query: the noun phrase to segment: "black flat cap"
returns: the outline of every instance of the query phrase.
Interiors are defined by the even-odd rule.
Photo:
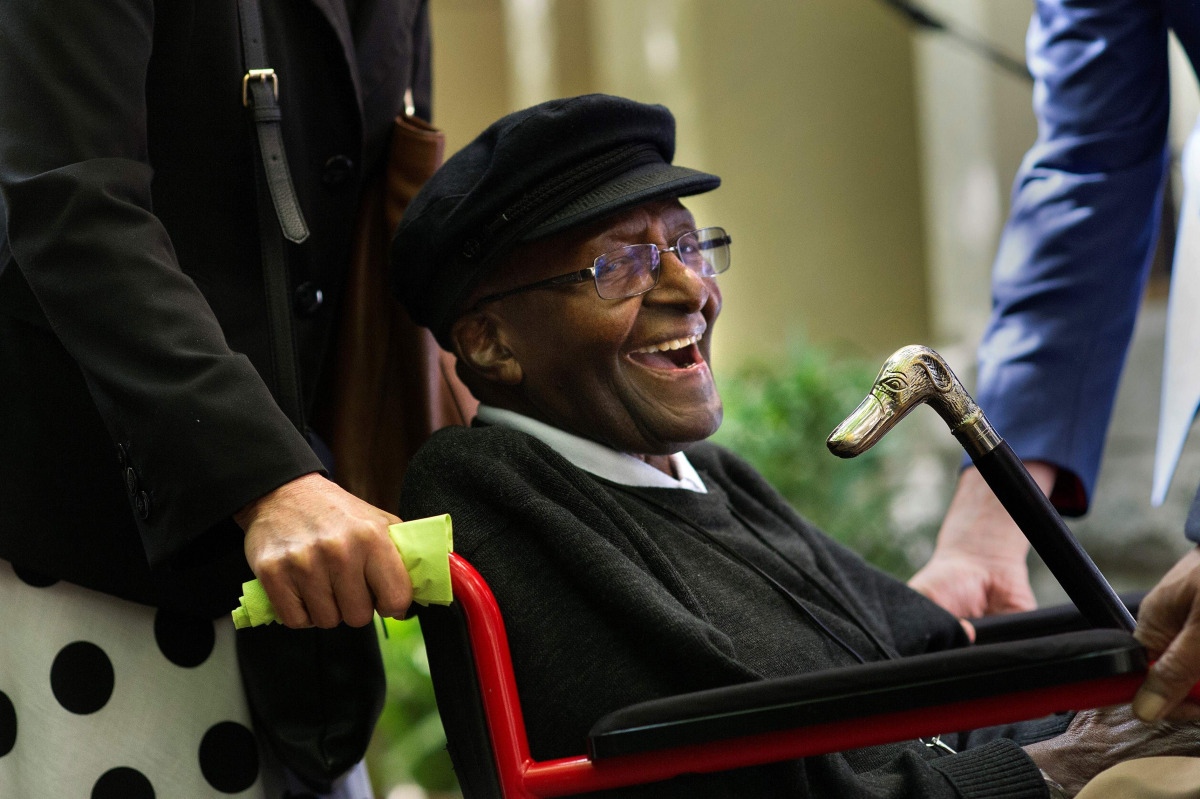
[[[674,165],[675,121],[666,107],[596,94],[544,103],[501,118],[451,158],[430,179],[413,200],[400,222],[391,248],[392,288],[416,322],[430,328],[443,347],[449,347],[448,331],[467,296],[509,250],[518,244],[539,239],[656,199],[687,196],[712,190],[721,183],[717,176]]]

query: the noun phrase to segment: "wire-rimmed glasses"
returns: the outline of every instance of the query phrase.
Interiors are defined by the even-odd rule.
[[[652,243],[631,245],[607,252],[597,257],[591,267],[485,296],[475,304],[480,305],[516,294],[538,289],[593,280],[598,294],[603,299],[621,299],[641,295],[653,289],[659,280],[661,259],[664,253],[673,253],[686,266],[700,277],[712,277],[729,269],[731,237],[721,227],[707,227],[702,229],[685,232],[677,238],[673,246],[664,248]]]

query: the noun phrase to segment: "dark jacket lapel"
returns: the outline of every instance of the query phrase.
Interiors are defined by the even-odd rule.
[[[322,14],[337,36],[342,50],[343,60],[354,88],[354,96],[361,116],[363,111],[362,104],[362,86],[356,58],[356,51],[351,23],[344,2],[340,0],[310,0]]]

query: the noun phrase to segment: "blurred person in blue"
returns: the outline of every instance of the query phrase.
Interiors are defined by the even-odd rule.
[[[1082,515],[1090,505],[1117,386],[1156,242],[1163,182],[1170,161],[1167,140],[1169,106],[1168,29],[1173,30],[1194,63],[1200,52],[1200,5],[1183,0],[1037,0],[1027,40],[1029,69],[1035,79],[1034,102],[1039,137],[1020,167],[993,273],[993,312],[979,349],[979,383],[975,397],[1057,507],[1066,515]],[[960,617],[1025,610],[1035,606],[1026,568],[1027,543],[973,466],[963,471],[930,561],[909,583]],[[1168,314],[1167,362],[1155,470],[1154,501],[1161,503],[1200,397],[1200,129],[1192,133],[1184,154],[1185,191]],[[1142,604],[1136,636],[1159,658],[1133,707],[1142,718],[1200,717],[1200,707],[1179,701],[1200,678],[1200,550],[1192,549],[1174,567]],[[1200,544],[1200,493],[1184,525],[1187,538]]]

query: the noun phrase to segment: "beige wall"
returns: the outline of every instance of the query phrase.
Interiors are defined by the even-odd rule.
[[[874,2],[841,0],[433,0],[435,121],[446,130],[451,153],[500,115],[530,102],[598,90],[668,105],[680,120],[677,162],[721,174],[723,188],[690,204],[702,224],[725,225],[735,240],[734,269],[721,279],[726,299],[717,350],[718,366],[781,352],[792,335],[804,333],[817,340],[850,344],[877,355],[928,334],[911,37],[903,22]]]
[[[433,33],[433,114],[435,124],[446,132],[448,155],[459,149],[491,122],[511,111],[506,66],[507,51],[503,25],[503,16],[499,0],[434,0],[431,4],[431,25]]]
[[[970,384],[975,351],[990,312],[990,273],[1002,227],[1007,214],[1010,190],[1019,162],[1036,135],[1031,108],[1031,83],[1024,77],[1010,74],[950,37],[939,33],[918,33],[914,38],[920,135],[931,340]],[[992,0],[923,0],[924,7],[964,32],[971,32],[1019,61],[1024,55],[1024,35],[1031,11],[1029,3],[997,3]]]

